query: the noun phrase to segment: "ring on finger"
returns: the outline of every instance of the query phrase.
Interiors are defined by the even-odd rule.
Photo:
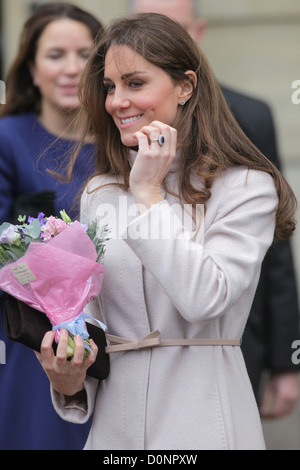
[[[151,139],[151,143],[157,142],[160,146],[164,146],[163,145],[165,141],[165,139],[163,135],[159,135],[159,137],[154,139]]]

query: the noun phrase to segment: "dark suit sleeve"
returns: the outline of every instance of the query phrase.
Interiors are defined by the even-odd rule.
[[[300,367],[293,364],[291,359],[292,353],[291,345],[294,340],[300,338],[299,327],[299,308],[296,278],[290,241],[281,241],[272,245],[268,252],[262,265],[261,276],[244,334],[242,347],[250,378],[257,395],[261,374],[264,368],[274,372],[280,372],[300,369]],[[263,102],[235,92],[226,88],[222,88],[225,97],[236,119],[245,133],[263,154],[267,157],[282,171],[282,167],[278,154],[274,123],[269,106]]]
[[[271,247],[264,262],[265,278],[265,298],[267,338],[266,365],[272,372],[281,372],[300,369],[299,365],[294,365],[291,359],[292,351],[291,346],[293,341],[300,338],[299,329],[299,321],[297,289],[292,253],[290,243],[283,241],[279,241]]]

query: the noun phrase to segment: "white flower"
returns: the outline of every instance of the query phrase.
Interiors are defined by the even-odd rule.
[[[10,225],[10,226],[2,231],[0,238],[0,242],[9,245],[18,244],[19,241],[21,237],[16,226],[12,225]]]

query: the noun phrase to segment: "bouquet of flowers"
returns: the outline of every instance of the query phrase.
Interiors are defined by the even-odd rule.
[[[98,227],[96,220],[88,226],[81,224],[77,221],[73,222],[64,211],[60,211],[61,218],[47,217],[41,212],[37,218],[19,216],[17,226],[5,222],[0,227],[0,289],[36,310],[45,313],[49,320],[55,333],[55,341],[58,342],[60,332],[62,328],[69,330],[68,356],[71,358],[74,352],[74,336],[80,334],[84,342],[86,358],[90,351],[89,336],[86,327],[85,321],[89,316],[82,311],[88,302],[97,296],[101,289],[105,268],[102,262],[109,231],[107,226]],[[107,328],[99,321],[101,328]]]

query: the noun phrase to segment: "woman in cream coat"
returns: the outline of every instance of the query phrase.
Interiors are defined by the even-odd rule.
[[[76,353],[71,363],[66,361],[66,333],[62,332],[56,357],[51,348],[53,332],[45,336],[39,358],[51,382],[54,406],[63,419],[83,424],[94,412],[93,423],[85,449],[264,449],[264,441],[257,408],[239,345],[258,281],[261,263],[275,235],[284,239],[293,232],[294,196],[281,175],[247,139],[232,118],[203,54],[181,27],[162,15],[146,14],[115,22],[100,40],[86,70],[83,86],[83,107],[89,118],[86,126],[94,130],[99,150],[97,175],[90,181],[82,197],[81,216],[83,223],[96,219],[109,224],[113,236],[108,243],[105,257],[106,273],[99,299],[90,304],[90,312],[107,323],[111,369],[109,378],[99,384],[95,379],[86,378],[86,371],[95,358],[95,353],[83,362],[81,337],[76,338]]]

